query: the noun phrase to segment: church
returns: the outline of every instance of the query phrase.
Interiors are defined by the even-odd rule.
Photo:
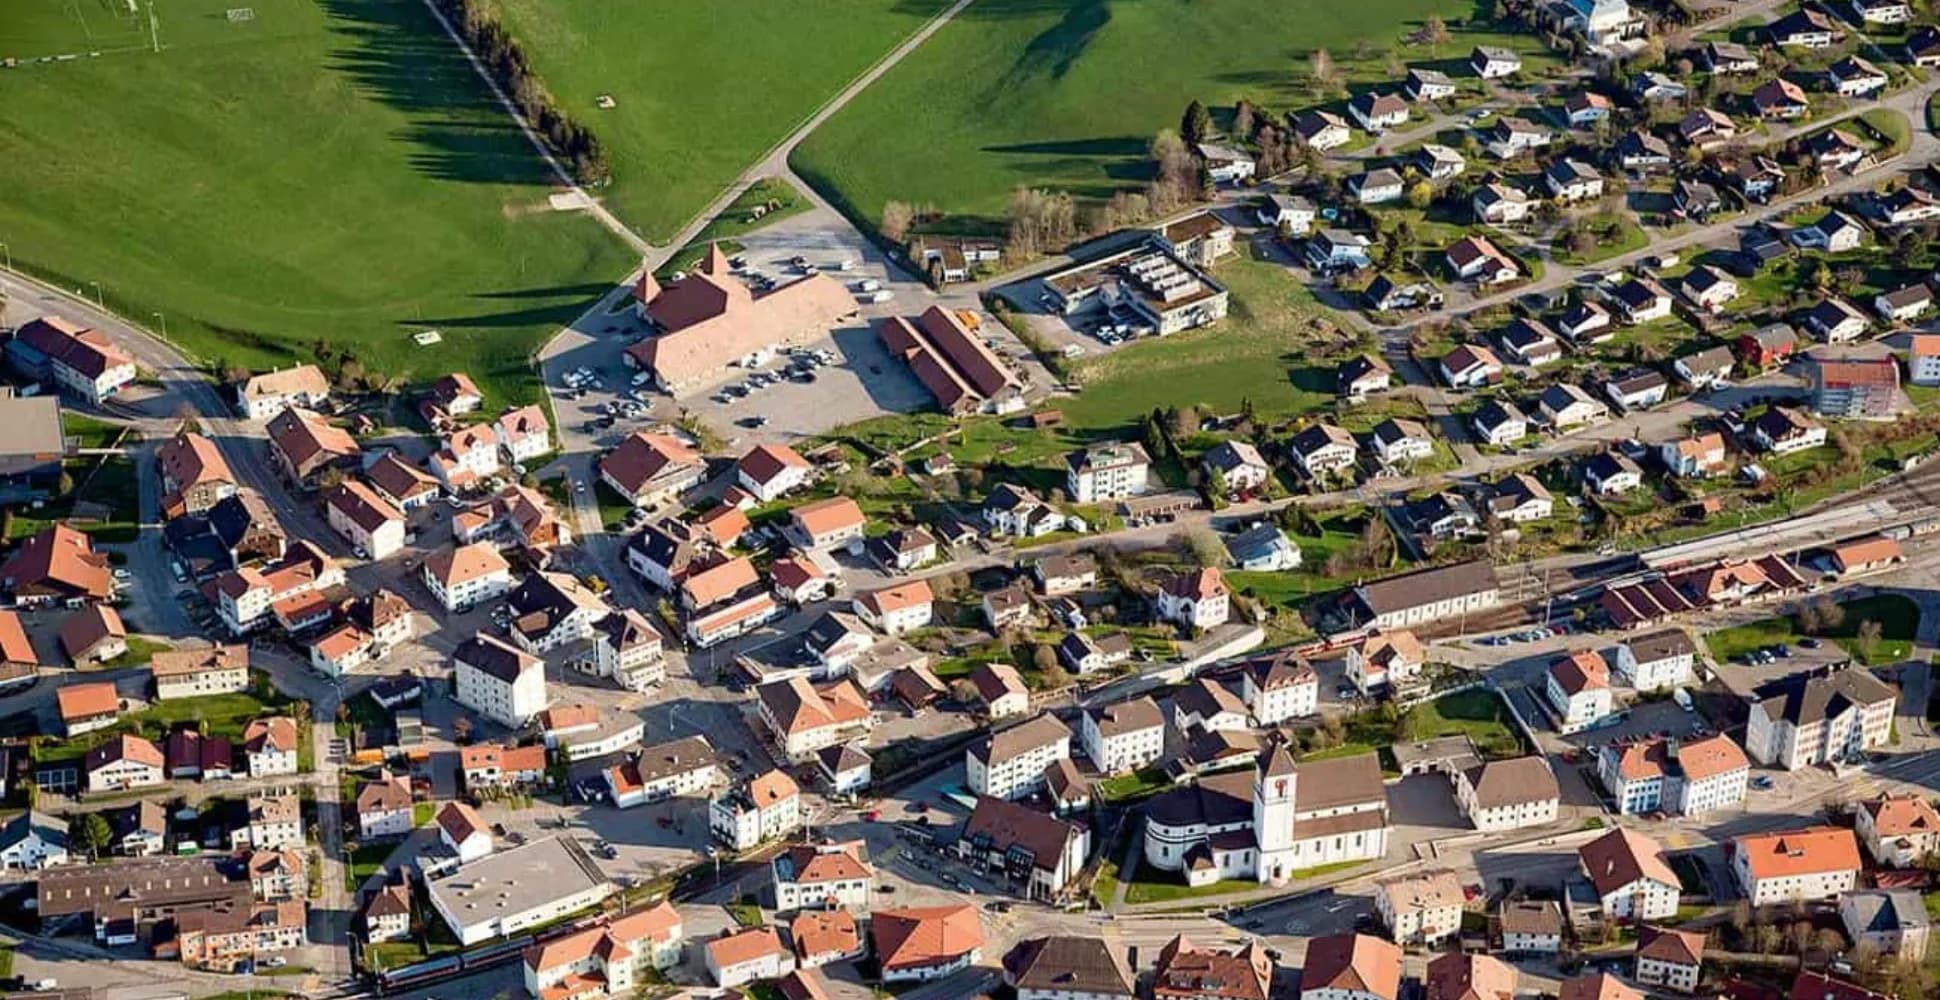
[[[1275,742],[1254,769],[1214,774],[1157,796],[1147,804],[1144,838],[1144,863],[1165,871],[1183,871],[1188,885],[1199,886],[1222,880],[1253,879],[1264,884],[1283,884],[1299,871],[1337,863],[1381,859],[1387,852],[1389,828],[1388,801],[1377,756],[1372,753],[1296,765],[1283,744]]]

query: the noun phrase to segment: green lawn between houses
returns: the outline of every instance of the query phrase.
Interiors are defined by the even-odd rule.
[[[1897,594],[1881,594],[1840,603],[1845,615],[1839,626],[1819,633],[1843,648],[1857,660],[1868,665],[1890,664],[1905,659],[1910,655],[1919,620],[1919,608],[1912,599]],[[1753,650],[1780,644],[1796,644],[1804,634],[1795,614],[1760,620],[1706,634],[1704,641],[1712,657],[1719,660],[1731,660]],[[1861,623],[1868,620],[1877,621],[1881,627],[1881,639],[1869,652],[1856,637]]]
[[[1221,113],[1242,96],[1277,114],[1313,104],[1305,78],[1312,50],[1325,47],[1350,85],[1400,86],[1400,76],[1387,67],[1389,49],[1407,63],[1453,69],[1476,44],[1504,45],[1525,53],[1526,72],[1536,76],[1557,63],[1533,34],[1469,30],[1458,22],[1476,14],[1479,5],[1451,0],[1373,0],[1357,4],[1292,4],[1277,0],[1089,0],[1053,5],[1034,0],[978,0],[813,133],[791,158],[796,170],[851,216],[873,224],[887,200],[933,205],[970,227],[997,228],[1014,187],[1031,186],[1065,190],[1080,198],[1101,199],[1122,188],[1142,186],[1150,174],[1147,147],[1156,130],[1177,127],[1187,102],[1196,98]],[[1451,41],[1436,51],[1401,44],[1433,12],[1449,22]]]
[[[367,370],[419,377],[467,369],[495,405],[537,397],[527,358],[538,344],[626,271],[632,256],[594,221],[547,210],[550,177],[421,3],[373,0],[154,0],[161,53],[146,51],[147,18],[130,15],[118,0],[11,0],[0,22],[0,56],[104,49],[102,58],[24,65],[0,77],[0,231],[14,265],[94,298],[96,280],[109,307],[158,328],[204,360],[262,368],[310,359],[317,341],[352,350]],[[410,337],[426,327],[442,331],[443,344],[421,349]],[[224,11],[244,6],[254,18],[231,22]]]
[[[561,105],[598,135],[611,154],[614,182],[601,196],[612,209],[651,241],[664,242],[723,191],[731,181],[858,76],[948,5],[948,0],[790,0],[784,3],[616,3],[609,0],[496,0],[500,13]],[[889,154],[904,138],[888,132],[878,137],[877,155]],[[602,93],[613,97],[614,108],[597,108]]]
[[[46,738],[35,747],[35,760],[57,759],[81,754],[121,733],[133,733],[159,743],[174,729],[196,722],[204,735],[222,737],[239,744],[245,727],[252,719],[289,711],[289,702],[279,695],[268,702],[254,693],[233,693],[174,699],[152,703],[147,709],[121,717],[113,726],[66,739]]]

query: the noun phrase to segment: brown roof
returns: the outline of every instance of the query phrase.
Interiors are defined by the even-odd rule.
[[[855,722],[866,718],[871,714],[866,698],[851,680],[843,679],[818,688],[800,675],[761,685],[756,689],[757,698],[785,734],[795,734],[819,728]]]
[[[1904,553],[1898,541],[1884,536],[1876,536],[1834,547],[1831,551],[1831,558],[1841,572],[1868,565],[1887,562],[1904,558]]]
[[[543,409],[536,405],[528,405],[507,411],[498,418],[496,425],[499,435],[509,442],[516,442],[530,436],[550,437],[550,426]]]
[[[494,572],[509,572],[510,566],[490,543],[480,542],[439,551],[426,558],[424,564],[426,571],[448,588]]]
[[[798,968],[779,980],[776,987],[784,1000],[829,1000],[826,982],[819,968]]]
[[[1428,963],[1424,980],[1426,1000],[1513,1000],[1518,982],[1516,969],[1494,956],[1449,953],[1438,956]]]
[[[802,505],[791,510],[789,515],[799,530],[812,537],[818,537],[838,531],[852,528],[865,522],[866,517],[857,503],[848,497],[836,496]]]
[[[797,883],[815,883],[835,881],[852,881],[869,877],[870,869],[863,859],[867,849],[863,841],[857,840],[820,847],[809,845],[791,846],[785,855],[787,870],[793,873],[791,881]]]
[[[1078,836],[1078,829],[1073,824],[1020,804],[980,795],[970,818],[966,821],[962,836],[966,841],[982,836],[988,837],[992,851],[1007,851],[1013,847],[1022,847],[1032,855],[1036,866],[1047,871],[1055,868],[1073,837]]]
[[[341,457],[357,454],[361,450],[349,433],[328,423],[323,417],[311,411],[290,406],[268,423],[267,431],[273,445],[284,454],[299,475],[307,475],[322,465]]]
[[[165,759],[162,750],[149,740],[130,734],[120,734],[97,746],[87,753],[85,769],[89,772],[116,761],[126,760],[159,768],[164,766]]]
[[[1660,847],[1654,840],[1628,829],[1619,827],[1579,848],[1579,859],[1600,896],[1606,895],[1644,878],[1672,887],[1680,886],[1680,881],[1665,861]]]
[[[901,356],[923,384],[946,410],[958,409],[967,402],[989,398],[1019,385],[1018,379],[960,318],[956,311],[933,305],[913,321],[899,316],[887,318],[878,328],[878,335],[891,352]]]
[[[1227,594],[1228,590],[1221,571],[1215,567],[1205,567],[1190,572],[1173,574],[1166,577],[1161,586],[1166,592],[1178,597],[1194,600],[1202,600]]]
[[[1257,941],[1229,952],[1197,947],[1182,934],[1161,947],[1155,966],[1153,992],[1158,999],[1214,996],[1228,1000],[1267,1000],[1273,976],[1274,962]]]
[[[94,682],[63,686],[57,690],[56,696],[61,718],[68,723],[102,715],[118,714],[121,701],[112,682]]]
[[[635,290],[648,316],[665,332],[628,347],[627,354],[643,367],[655,371],[663,383],[677,385],[692,382],[742,357],[855,314],[859,309],[847,289],[826,275],[817,274],[783,286],[759,297],[730,273],[725,256],[715,251],[695,270],[663,287],[648,279]]]
[[[759,574],[751,560],[746,557],[736,557],[690,573],[681,584],[684,596],[696,608],[704,608],[731,597],[742,590],[759,582]]]
[[[784,952],[779,937],[773,927],[764,926],[726,934],[706,943],[705,949],[714,962],[715,967],[725,969],[755,960],[767,955]]]
[[[984,938],[976,909],[966,904],[950,906],[875,910],[871,923],[871,938],[878,961],[884,969],[904,969],[943,964],[982,948]]]
[[[629,494],[637,494],[655,480],[679,470],[701,467],[705,459],[699,453],[671,435],[657,433],[637,432],[624,439],[600,460],[601,472],[612,478]]]
[[[1699,780],[1750,767],[1743,750],[1725,734],[1716,735],[1678,743],[1674,760],[1671,740],[1653,738],[1624,745],[1617,750],[1619,772],[1625,780],[1640,780],[1680,771],[1689,780]]]
[[[365,471],[364,476],[380,493],[398,502],[403,502],[427,492],[436,492],[440,487],[437,480],[398,457],[395,452],[385,454]]]
[[[16,337],[52,359],[77,371],[90,378],[97,378],[111,368],[132,363],[132,359],[101,331],[80,326],[58,317],[47,317],[31,321],[16,331]]]
[[[1053,935],[1021,941],[1005,954],[1002,961],[1006,979],[1019,990],[1054,991],[1059,995],[1074,993],[1090,998],[1101,996],[1135,996],[1137,979],[1122,949],[1097,937],[1069,935]]]
[[[1361,934],[1340,934],[1312,939],[1308,946],[1301,984],[1303,991],[1326,987],[1364,992],[1388,1000],[1397,1000],[1402,970],[1402,953],[1400,947],[1383,939]]]
[[[1593,973],[1576,977],[1561,983],[1558,1000],[1644,1000],[1643,994],[1608,973]]]
[[[854,917],[845,908],[823,911],[803,911],[790,923],[790,932],[796,954],[806,959],[812,956],[835,954],[849,954],[859,950],[861,943],[860,933]]]
[[[285,751],[295,751],[298,747],[298,730],[295,720],[288,716],[271,716],[250,721],[243,732],[245,753],[258,753],[266,750]]]
[[[0,569],[0,578],[17,592],[26,589],[54,589],[97,599],[106,599],[112,595],[112,578],[107,556],[96,552],[87,535],[63,523],[56,523],[34,535],[19,547]]]
[[[1100,734],[1107,737],[1164,726],[1164,717],[1157,704],[1148,696],[1089,710],[1089,714]]]
[[[0,663],[32,665],[38,664],[38,657],[17,614],[10,610],[0,610]]]
[[[1733,841],[1732,850],[1743,856],[1752,879],[1780,878],[1835,871],[1858,871],[1862,866],[1856,837],[1850,829],[1824,826],[1795,830],[1742,836]]]
[[[1650,926],[1644,926],[1639,932],[1637,956],[1682,965],[1696,965],[1701,962],[1705,948],[1706,936],[1700,932]]]
[[[242,384],[241,395],[247,398],[301,394],[313,396],[328,395],[330,387],[329,380],[315,364],[303,364],[291,368],[254,375]]]
[[[933,592],[926,580],[915,579],[859,595],[856,599],[878,616],[920,605],[933,603]]]
[[[1028,694],[1028,689],[1015,667],[1001,662],[979,663],[972,668],[969,679],[976,686],[980,698],[988,705],[1009,694],[1022,693]]]
[[[205,672],[233,670],[247,667],[249,663],[249,648],[241,643],[179,650],[157,651],[151,658],[151,672],[157,679],[187,676]]]
[[[1000,764],[1042,746],[1061,740],[1068,740],[1072,735],[1069,729],[1054,716],[1047,712],[1020,724],[994,732],[970,746],[969,751],[988,765]]]
[[[127,631],[118,613],[113,607],[105,605],[90,605],[70,616],[63,622],[60,632],[60,640],[64,651],[72,658],[77,659],[88,654],[101,642],[110,638],[125,638]]]
[[[327,504],[341,513],[365,532],[374,532],[391,522],[403,522],[404,515],[364,483],[354,480],[346,480],[328,492],[325,498]]]
[[[402,776],[394,775],[387,771],[380,771],[377,779],[364,782],[357,792],[355,803],[358,815],[409,809],[413,803],[408,785]]]
[[[1593,650],[1579,650],[1553,662],[1551,672],[1566,694],[1572,695],[1588,690],[1601,690],[1610,688],[1609,668],[1601,655]]]
[[[489,834],[489,826],[471,806],[461,801],[454,800],[445,803],[435,815],[435,824],[455,843],[462,843],[475,834],[483,832]]]
[[[1550,935],[1560,935],[1562,930],[1562,917],[1560,908],[1555,901],[1541,900],[1524,900],[1504,904],[1499,915],[1502,932],[1506,934],[1520,934],[1537,936]]]
[[[207,482],[235,484],[235,477],[212,440],[200,434],[181,431],[157,448],[156,454],[163,476],[181,490]]]
[[[1861,808],[1868,812],[1877,835],[1886,838],[1923,834],[1940,833],[1940,815],[1929,800],[1914,794],[1891,795],[1862,803]]]
[[[798,797],[800,792],[799,786],[786,772],[776,769],[757,776],[750,781],[748,788],[749,796],[758,808],[765,808],[788,799]]]
[[[752,449],[739,459],[737,465],[739,470],[757,483],[767,484],[788,468],[808,468],[811,464],[793,449],[784,445],[762,444]]]
[[[1473,789],[1478,806],[1485,809],[1520,803],[1546,801],[1560,798],[1559,785],[1545,758],[1538,754],[1507,760],[1487,762],[1467,769],[1465,778]]]

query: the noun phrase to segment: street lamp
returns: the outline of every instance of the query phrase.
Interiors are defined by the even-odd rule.
[[[10,254],[10,250],[7,244],[0,242],[0,262],[2,262],[5,270],[11,271],[12,269]]]
[[[168,335],[165,315],[158,311],[151,314],[159,321],[163,338],[166,339]]]
[[[98,281],[89,281],[88,283],[94,290],[98,308],[105,309],[101,287]]]

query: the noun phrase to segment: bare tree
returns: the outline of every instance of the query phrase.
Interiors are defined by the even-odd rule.
[[[893,200],[885,203],[881,216],[879,230],[882,236],[893,243],[902,243],[907,236],[914,221],[914,210],[909,204]]]

